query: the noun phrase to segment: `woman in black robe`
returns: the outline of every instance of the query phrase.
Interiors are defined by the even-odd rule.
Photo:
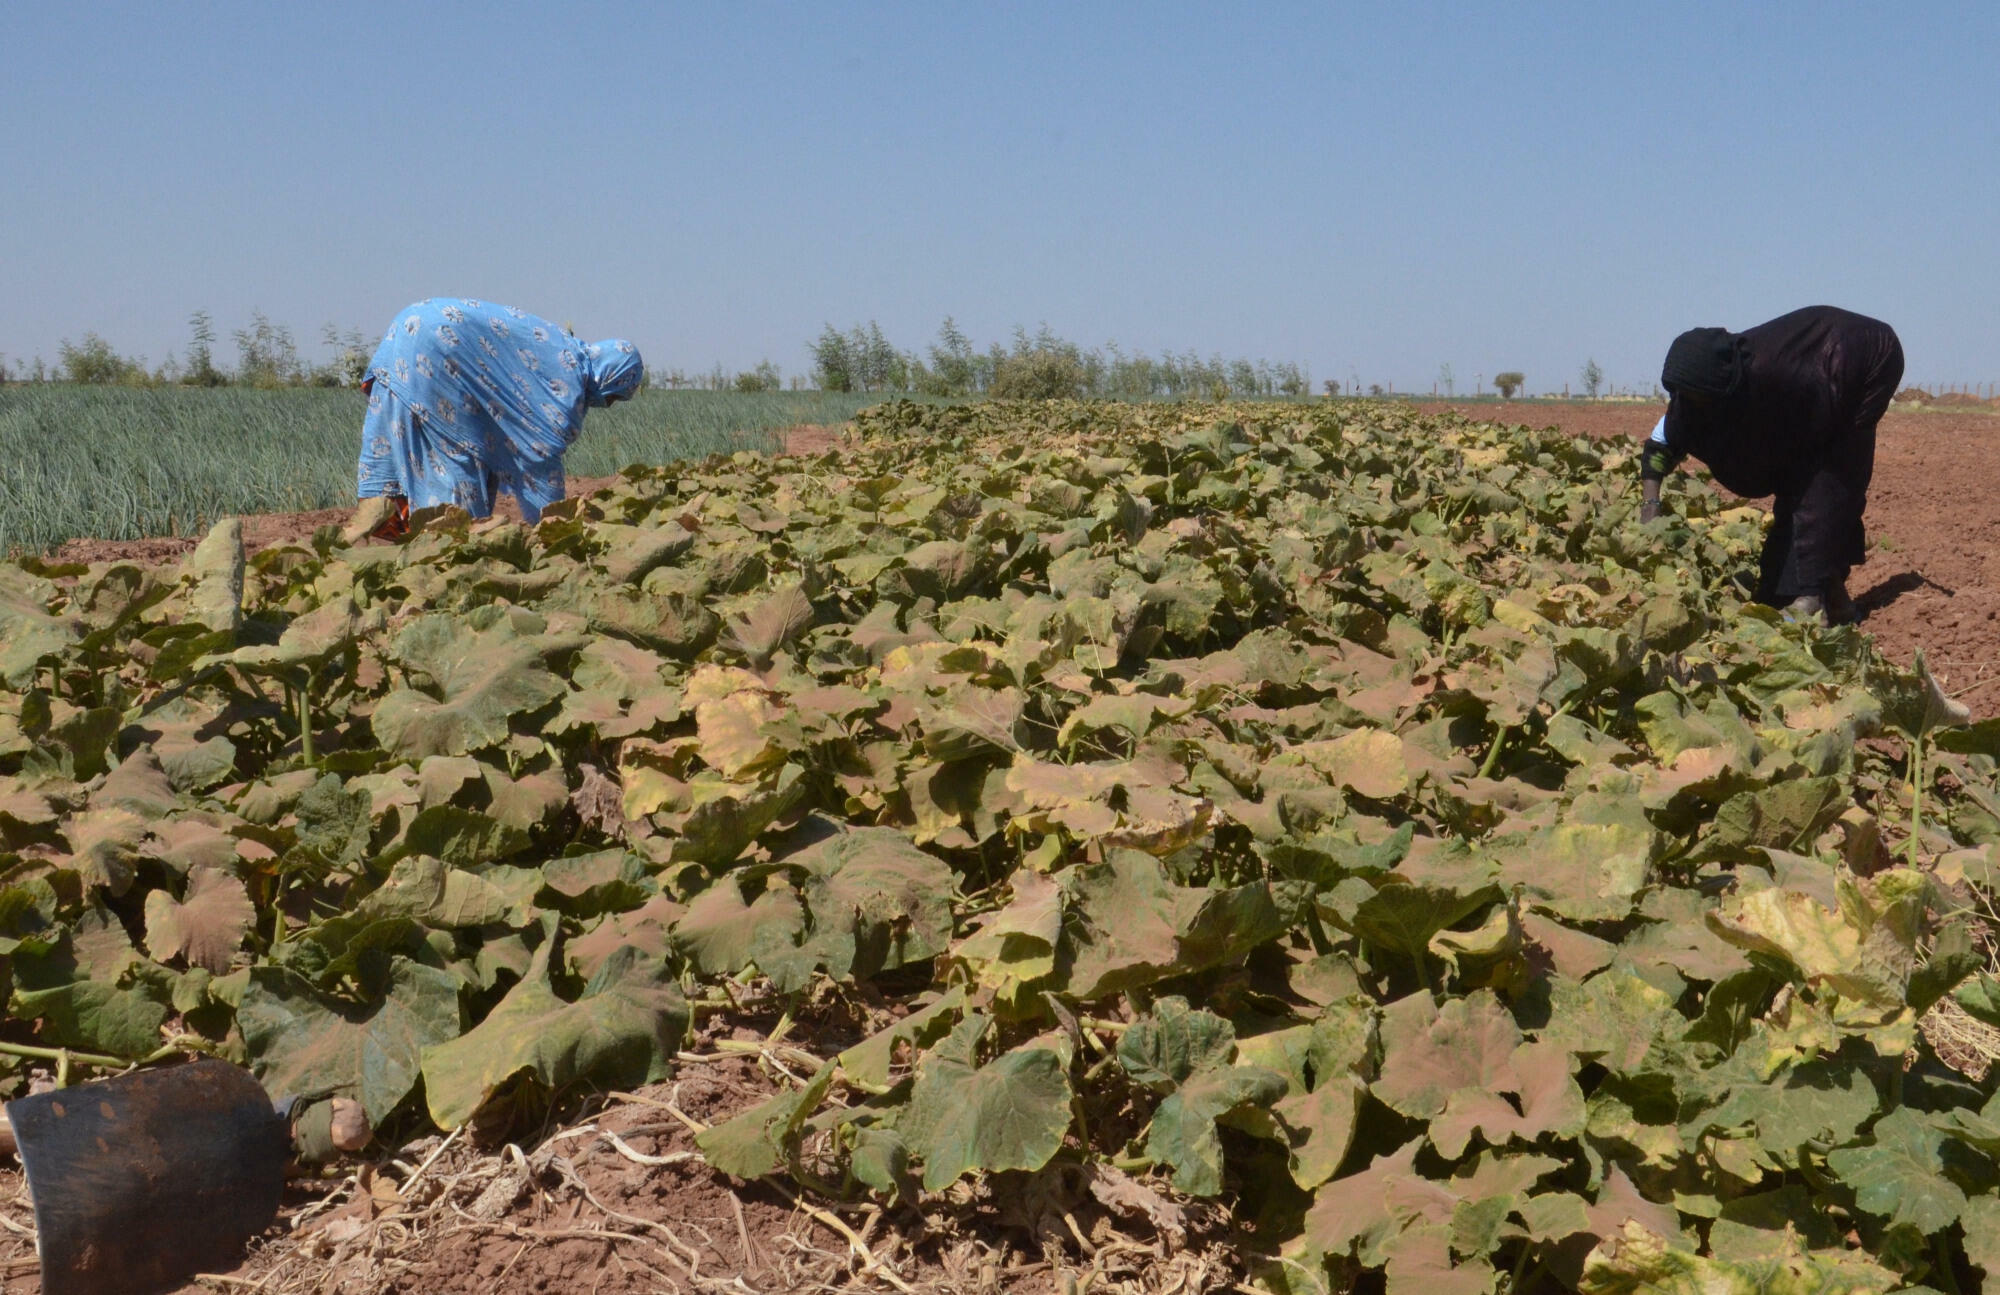
[[[1689,454],[1703,462],[1719,484],[1742,497],[1774,497],[1774,518],[1762,553],[1758,599],[1800,617],[1821,612],[1833,623],[1853,619],[1853,605],[1844,587],[1851,568],[1866,560],[1863,514],[1873,466],[1876,426],[1902,381],[1903,352],[1893,328],[1881,321],[1830,306],[1799,309],[1737,334],[1721,328],[1695,328],[1677,337],[1666,356],[1661,382],[1671,396],[1667,412],[1642,453],[1643,520],[1658,516],[1660,479]]]

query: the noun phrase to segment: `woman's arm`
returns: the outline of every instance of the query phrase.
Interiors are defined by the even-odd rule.
[[[1642,447],[1640,455],[1642,494],[1640,520],[1645,523],[1655,520],[1661,513],[1660,495],[1661,481],[1675,467],[1683,456],[1673,451],[1667,443],[1665,433],[1666,419],[1663,415]]]

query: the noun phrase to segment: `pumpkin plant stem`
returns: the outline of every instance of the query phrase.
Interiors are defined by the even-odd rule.
[[[298,719],[301,731],[301,747],[303,759],[308,766],[316,764],[316,758],[310,688],[310,679],[307,684],[297,690],[297,701]]]
[[[1922,836],[1922,798],[1925,755],[1923,738],[1917,737],[1910,741],[1910,786],[1912,802],[1910,836],[1908,844],[1908,863],[1911,868],[1918,868]]]
[[[1509,1295],[1518,1295],[1522,1288],[1522,1279],[1530,1259],[1538,1248],[1524,1240],[1511,1272],[1508,1288]]]
[[[1947,1295],[1962,1295],[1951,1260],[1950,1251],[1944,1235],[1941,1231],[1933,1237],[1934,1260],[1942,1286]]]
[[[1479,778],[1490,778],[1496,769],[1514,727],[1513,725],[1503,725],[1499,729],[1478,773]]]
[[[81,1065],[93,1068],[121,1070],[165,1060],[183,1050],[177,1045],[170,1044],[138,1058],[133,1058],[0,1041],[0,1054],[53,1062],[59,1066],[59,1079],[65,1076],[70,1065]]]

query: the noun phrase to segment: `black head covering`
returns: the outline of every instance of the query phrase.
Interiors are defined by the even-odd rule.
[[[1677,337],[1670,347],[1664,363],[1661,383],[1670,392],[1685,390],[1715,396],[1733,396],[1743,382],[1745,364],[1741,337],[1719,327],[1689,329]]]

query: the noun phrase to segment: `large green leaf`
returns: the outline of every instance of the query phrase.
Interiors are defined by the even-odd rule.
[[[1072,1090],[1057,1052],[1046,1046],[1029,1045],[1003,1054],[981,1067],[955,1057],[932,1055],[922,1064],[898,1127],[911,1153],[923,1161],[922,1181],[927,1190],[938,1192],[969,1171],[1039,1170],[1054,1156],[1070,1126]]]
[[[452,975],[403,958],[394,958],[383,995],[376,1001],[359,1003],[323,993],[292,972],[269,966],[253,968],[237,1014],[252,1065],[274,1096],[311,1095],[332,1091],[347,1094],[360,1102],[372,1125],[386,1119],[417,1084],[423,1049],[456,1037],[462,1027],[458,982]]]
[[[500,620],[482,630],[468,629],[447,616],[426,616],[409,625],[395,640],[395,656],[405,667],[427,681],[422,689],[406,686],[390,692],[376,707],[371,721],[377,738],[389,752],[410,758],[438,755],[460,755],[498,745],[508,737],[512,718],[552,702],[566,691],[562,682],[543,665],[543,657],[572,644],[527,632],[510,620]]]
[[[122,973],[132,965],[133,956],[120,931],[114,931],[119,953],[102,968],[91,967],[88,952],[78,946],[76,959],[53,952],[46,957],[13,959],[15,985],[7,1014],[15,1019],[39,1021],[39,1037],[45,1046],[72,1047],[136,1060],[155,1051],[162,1042],[160,1030],[170,1014],[166,1005],[137,986],[123,987],[118,983]]]
[[[1829,1152],[1826,1163],[1854,1192],[1858,1206],[1897,1224],[1909,1224],[1925,1235],[1935,1234],[1957,1222],[1967,1206],[1964,1191],[1944,1174],[1943,1136],[1923,1115],[1901,1106],[1876,1122],[1866,1143]]]

